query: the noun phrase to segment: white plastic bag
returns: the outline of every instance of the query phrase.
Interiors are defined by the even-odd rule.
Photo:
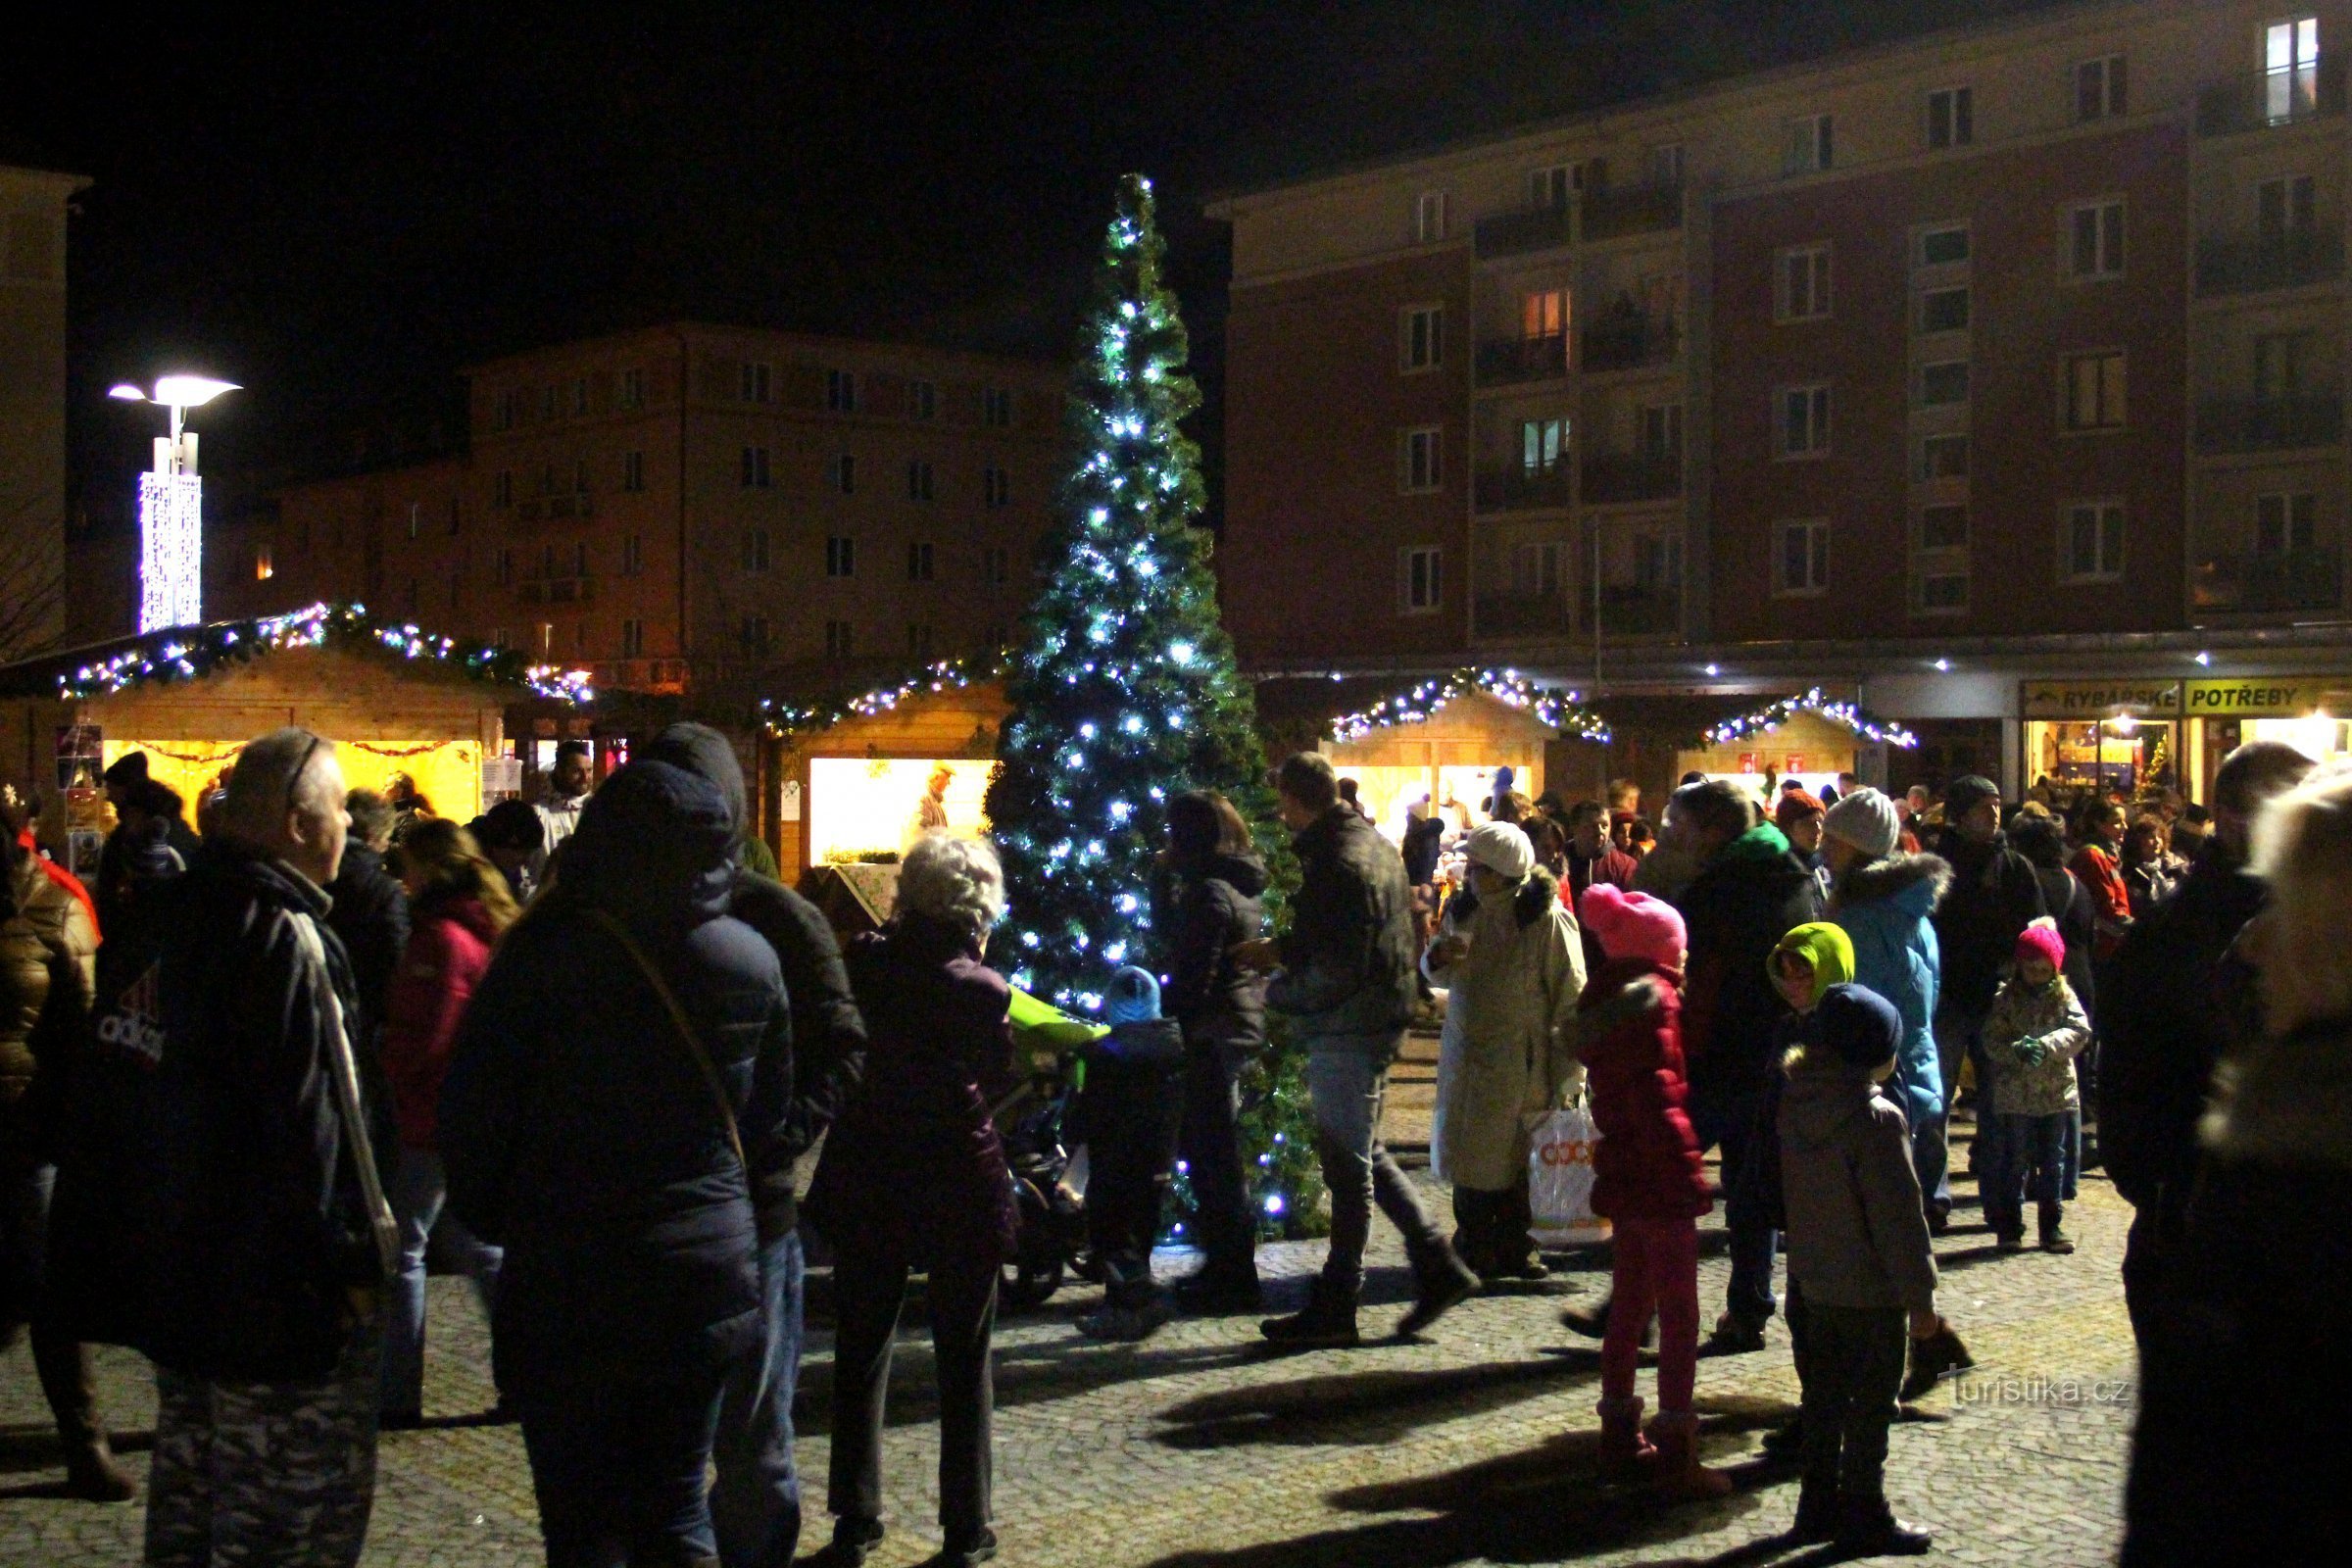
[[[1577,1104],[1553,1111],[1534,1132],[1529,1163],[1532,1229],[1541,1246],[1573,1246],[1606,1239],[1611,1232],[1607,1221],[1592,1212],[1591,1200],[1594,1177],[1592,1153],[1599,1136],[1590,1113]]]

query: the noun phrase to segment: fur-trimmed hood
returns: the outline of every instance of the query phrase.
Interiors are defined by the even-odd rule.
[[[1937,855],[1923,853],[1898,853],[1851,866],[1834,890],[1833,907],[1842,907],[1878,902],[1899,901],[1906,906],[1904,913],[1923,918],[1933,913],[1952,880],[1953,872],[1950,863]]]
[[[2312,1023],[2285,1037],[2265,1040],[2225,1060],[2219,1069],[2213,1109],[2205,1116],[2200,1133],[2207,1146],[2223,1155],[2288,1165],[2320,1165],[2352,1170],[2352,1031],[2342,1019]]]
[[[1539,864],[1515,885],[1510,895],[1517,925],[1523,930],[1536,923],[1561,903],[1557,876]],[[1457,925],[1467,927],[1482,902],[1474,889],[1466,886],[1454,898],[1451,906]]]

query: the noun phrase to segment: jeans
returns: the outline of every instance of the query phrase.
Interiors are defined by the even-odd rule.
[[[1773,1270],[1780,1238],[1769,1213],[1760,1212],[1750,1193],[1750,1183],[1743,1180],[1754,1139],[1752,1102],[1713,1113],[1696,1130],[1703,1153],[1707,1148],[1720,1147],[1720,1179],[1726,1198],[1726,1223],[1730,1244],[1731,1269],[1725,1308],[1736,1321],[1757,1329],[1774,1315]]]
[[[713,1371],[681,1376],[662,1385],[594,1382],[532,1390],[519,1399],[522,1432],[541,1518],[548,1568],[609,1568],[618,1560],[641,1565],[684,1564],[712,1556],[715,1546],[706,1484],[724,1373]]]
[[[1254,1277],[1255,1217],[1251,1209],[1239,1134],[1239,1070],[1234,1054],[1218,1046],[1190,1048],[1185,1064],[1184,1106],[1180,1145],[1196,1203],[1196,1238],[1205,1256],[1204,1275],[1212,1278]]]
[[[1641,1344],[1654,1310],[1659,1323],[1658,1408],[1662,1413],[1688,1412],[1691,1407],[1699,1319],[1696,1292],[1696,1220],[1689,1217],[1674,1219],[1628,1218],[1614,1227],[1612,1298],[1602,1351],[1602,1395],[1605,1399],[1621,1400],[1632,1397]]]
[[[722,1395],[713,1452],[715,1475],[710,1501],[720,1559],[726,1568],[790,1568],[802,1526],[801,1487],[795,1462],[792,1412],[804,1342],[805,1250],[797,1229],[761,1243],[759,1260],[764,1327],[762,1344],[729,1372]]]
[[[1993,1163],[1986,1171],[1983,1187],[1985,1215],[1997,1236],[2023,1235],[2023,1200],[2029,1191],[2037,1203],[2040,1227],[2053,1230],[2060,1221],[2069,1123],[2067,1112],[2044,1115],[2004,1114],[1998,1117],[2002,1129]]]
[[[399,1267],[389,1293],[381,1374],[381,1410],[388,1415],[414,1415],[421,1409],[425,1322],[426,1257],[428,1242],[437,1224],[443,1228],[444,1241],[459,1254],[461,1270],[473,1280],[486,1318],[492,1310],[503,1251],[478,1242],[454,1215],[443,1215],[447,1188],[442,1162],[437,1152],[403,1147],[392,1186],[386,1195],[399,1230]]]
[[[1808,1303],[1804,1311],[1806,1350],[1801,1400],[1804,1486],[1840,1494],[1846,1499],[1868,1501],[1884,1496],[1884,1467],[1908,1348],[1906,1313],[1900,1308],[1847,1308]]]
[[[1915,1133],[1915,1160],[1926,1201],[1933,1212],[1948,1214],[1952,1206],[1949,1179],[1949,1121],[1957,1096],[1960,1066],[1965,1059],[1975,1061],[1977,1119],[1973,1159],[1979,1172],[1987,1168],[1998,1148],[1998,1127],[1990,1108],[1989,1078],[1979,1044],[1985,1014],[1981,1010],[1939,1005],[1933,1023],[1943,1089],[1943,1112]]]
[[[984,1247],[967,1255],[933,1258],[926,1280],[940,1405],[939,1518],[951,1544],[976,1537],[991,1521],[993,1482],[993,1372],[991,1347],[1001,1262]],[[877,1520],[881,1512],[882,1437],[892,1356],[909,1270],[907,1261],[851,1248],[841,1252],[835,1266],[836,1342],[828,1508],[839,1520]]]
[[[1351,1302],[1361,1291],[1362,1255],[1369,1234],[1371,1207],[1375,1201],[1403,1235],[1409,1255],[1417,1262],[1446,1249],[1437,1225],[1420,1200],[1417,1193],[1378,1139],[1387,1065],[1401,1043],[1401,1036],[1381,1046],[1366,1042],[1315,1048],[1310,1053],[1304,1073],[1316,1127],[1317,1155],[1333,1206],[1332,1230],[1322,1279],[1325,1289]]]

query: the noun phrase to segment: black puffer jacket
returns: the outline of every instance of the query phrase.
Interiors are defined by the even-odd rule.
[[[1745,1127],[1777,1060],[1775,1030],[1783,1006],[1773,989],[1768,968],[1770,956],[1788,930],[1820,917],[1820,884],[1774,826],[1762,823],[1719,850],[1674,902],[1685,917],[1689,954],[1683,1021],[1692,1121],[1702,1142],[1716,1142],[1731,1122]]]
[[[666,980],[713,1064],[753,1171],[768,1168],[790,1116],[789,1016],[776,956],[756,932],[726,913],[735,879],[732,825],[715,786],[662,762],[638,761],[614,774],[585,808],[556,885],[507,936],[473,996],[440,1097],[437,1133],[454,1211],[480,1236],[508,1248],[493,1320],[496,1378],[503,1393],[600,1381],[634,1386],[722,1366],[760,1336],[755,1219],[746,1170],[730,1147],[711,1087],[653,986],[594,912],[616,917]]]
[[[2039,880],[2032,863],[2008,846],[2005,834],[1981,843],[1947,826],[1938,839],[1935,852],[1951,865],[1954,878],[1934,917],[1942,963],[1941,1004],[1978,1016],[1988,1010],[2024,927],[2046,912]]]
[[[1263,862],[1255,854],[1214,857],[1193,874],[1176,879],[1174,914],[1165,927],[1171,930],[1171,972],[1162,996],[1163,1011],[1181,1025],[1187,1045],[1194,1050],[1254,1051],[1265,1044],[1265,978],[1238,967],[1228,955],[1232,946],[1259,937],[1263,919],[1260,898],[1269,881]]]
[[[1340,802],[1296,836],[1302,880],[1293,906],[1293,924],[1281,943],[1283,968],[1269,986],[1267,1005],[1294,1018],[1299,1034],[1313,1045],[1375,1046],[1391,1044],[1410,1022],[1417,989],[1410,893],[1400,853],[1353,808]]]

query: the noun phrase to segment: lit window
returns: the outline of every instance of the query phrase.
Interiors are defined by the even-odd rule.
[[[264,581],[271,579],[274,573],[272,554],[270,547],[264,545],[256,548],[254,573],[256,580]]]

